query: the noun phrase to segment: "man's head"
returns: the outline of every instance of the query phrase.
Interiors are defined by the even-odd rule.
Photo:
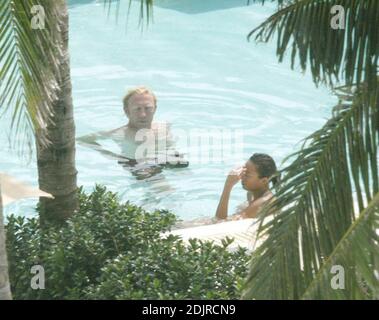
[[[153,92],[149,89],[141,86],[130,90],[128,92],[124,98],[123,101],[124,110],[129,120],[129,126],[138,129],[148,128],[150,129],[157,106],[157,100]]]
[[[264,154],[254,153],[246,163],[245,166],[246,171],[241,180],[242,185],[246,190],[251,191],[261,190],[262,189],[267,188],[270,181],[272,178],[273,183],[276,184],[276,176],[273,180],[272,177],[277,173],[277,169],[274,161],[268,154]]]

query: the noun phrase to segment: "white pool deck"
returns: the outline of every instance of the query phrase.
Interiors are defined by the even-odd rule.
[[[251,252],[256,248],[260,241],[256,242],[256,234],[259,224],[258,219],[246,219],[242,220],[218,222],[218,223],[192,227],[179,229],[164,233],[162,236],[170,234],[180,236],[185,243],[188,243],[189,239],[194,238],[205,241],[212,241],[218,245],[222,245],[222,240],[227,237],[234,238],[233,243],[227,248],[231,251],[235,251],[239,247],[245,248]]]
[[[0,172],[0,181],[2,196],[3,204],[4,206],[21,199],[28,198],[33,198],[44,197],[53,198],[51,195],[27,184],[15,178],[4,173]]]

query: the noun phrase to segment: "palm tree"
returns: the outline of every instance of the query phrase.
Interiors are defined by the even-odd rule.
[[[62,220],[72,214],[76,207],[77,200],[76,196],[75,141],[75,128],[74,124],[68,49],[68,14],[66,0],[42,0],[38,1],[30,0],[3,0],[0,4],[0,98],[0,116],[10,113],[10,123],[12,142],[23,154],[25,145],[32,151],[34,136],[36,138],[39,178],[40,188],[55,196],[54,200],[41,197],[41,209],[42,219],[51,220]],[[0,200],[0,299],[11,298],[8,278],[2,205]],[[36,5],[42,7],[44,13],[41,17],[45,20],[40,29],[32,27]],[[147,8],[151,8],[151,0],[141,0],[141,4],[146,3]],[[110,0],[104,0],[105,4]]]
[[[69,26],[68,15],[68,9],[65,0],[54,1],[55,19],[56,26],[60,31],[52,41],[56,43],[57,49],[52,58],[57,61],[59,66],[54,75],[57,80],[57,86],[55,90],[56,97],[51,106],[54,116],[53,121],[48,124],[45,131],[38,130],[36,135],[37,149],[37,158],[40,189],[50,193],[54,196],[54,199],[44,198],[40,198],[40,218],[44,220],[54,220],[63,221],[74,213],[78,205],[77,194],[77,172],[75,164],[75,126],[73,114],[72,88],[71,84],[70,65],[68,43],[68,31]],[[46,146],[41,138],[45,133],[50,143]]]
[[[56,27],[60,32],[55,34],[56,38],[51,40],[56,44],[58,49],[52,58],[53,64],[58,63],[58,68],[53,71],[58,84],[55,88],[55,94],[56,98],[53,102],[51,108],[54,116],[53,121],[49,123],[45,131],[37,130],[37,158],[40,189],[53,195],[53,199],[44,197],[40,199],[40,217],[45,220],[52,220],[63,221],[73,214],[77,207],[77,172],[75,164],[75,126],[73,114],[72,89],[71,82],[69,52],[69,17],[67,4],[65,0],[54,1],[53,7],[55,14],[55,19]],[[152,5],[152,0],[141,0],[140,13],[140,22],[144,17],[144,12],[146,12],[148,23]],[[108,0],[104,0],[104,4],[110,9],[112,1]],[[47,145],[43,144],[45,135],[50,143]],[[129,13],[132,0],[129,0]]]
[[[30,150],[35,132],[37,151],[37,159],[40,189],[53,195],[55,199],[40,198],[40,212],[42,220],[56,220],[61,221],[72,215],[77,206],[77,171],[75,165],[75,125],[73,115],[73,110],[69,55],[68,48],[68,35],[69,25],[67,4],[65,0],[49,1],[22,0],[24,1],[6,0],[0,5],[1,23],[3,27],[0,31],[0,43],[4,44],[0,49],[1,62],[5,67],[0,74],[0,78],[5,84],[0,87],[1,92],[1,108],[15,113],[11,117],[11,127],[14,131],[15,141],[21,149],[27,144]],[[34,17],[32,8],[38,4],[44,9],[45,28],[34,30],[31,26],[31,22]],[[150,13],[151,0],[141,0],[141,17],[143,17],[144,5],[146,3],[146,13]],[[104,0],[104,4],[111,4],[110,0]]]
[[[55,48],[51,39],[60,32],[55,26],[52,19],[55,13],[48,2],[45,7],[46,16],[50,27],[38,31],[31,29],[31,10],[33,5],[32,1],[15,1],[7,0],[0,3],[0,63],[1,67],[0,76],[0,115],[10,114],[10,127],[13,134],[12,142],[20,151],[26,144],[31,151],[34,132],[38,130],[41,132],[40,139],[40,144],[46,146],[50,143],[45,134],[46,125],[52,122],[52,103],[56,98],[54,92],[57,82],[53,73],[58,69],[58,65],[53,59]],[[9,284],[7,261],[5,246],[5,238],[2,199],[0,205],[0,299],[11,299]],[[50,65],[46,63],[45,59],[49,61]]]
[[[69,34],[69,18],[67,4],[65,0],[54,1],[53,7],[55,14],[54,18],[56,26],[60,32],[55,34],[56,38],[51,40],[56,44],[58,49],[52,58],[53,64],[58,63],[58,68],[53,71],[58,84],[55,88],[55,94],[56,98],[53,102],[51,108],[54,116],[53,121],[49,123],[45,131],[37,130],[37,158],[40,189],[53,195],[55,199],[45,198],[40,198],[40,215],[42,219],[63,221],[74,213],[77,206],[77,171],[75,165],[75,126],[73,114],[72,89],[71,84],[69,50],[68,46]],[[152,4],[152,0],[141,0],[140,15],[140,20],[144,19],[144,12],[146,12],[148,23]],[[104,0],[104,4],[110,9],[112,1],[108,0]],[[46,136],[50,143],[45,146],[43,137]],[[131,0],[129,0],[129,9],[130,11]]]
[[[7,254],[5,244],[5,236],[3,216],[3,207],[1,193],[1,184],[0,186],[0,300],[9,300],[12,298],[10,288],[8,273],[8,269]]]
[[[5,0],[0,6],[1,21],[0,42],[2,44],[0,54],[3,68],[0,77],[4,85],[0,87],[2,99],[0,107],[11,114],[10,126],[13,131],[13,142],[22,150],[26,143],[31,152],[35,134],[36,140],[40,190],[41,189],[55,196],[55,200],[41,198],[41,218],[54,218],[63,218],[73,213],[76,201],[76,191],[75,146],[74,142],[75,134],[72,107],[70,82],[67,52],[67,29],[65,29],[67,14],[65,0],[51,1],[39,1],[27,0],[23,1]],[[38,25],[35,20],[40,17],[45,22]],[[35,8],[44,9],[36,12],[41,16],[36,16]]]
[[[258,237],[264,239],[263,243],[253,254],[249,274],[242,299],[374,299],[379,297],[379,180],[378,171],[379,113],[379,80],[378,76],[379,36],[377,29],[379,17],[379,2],[375,0],[296,0],[290,1],[278,0],[278,11],[250,33],[249,38],[254,35],[256,40],[266,42],[277,35],[277,54],[281,62],[289,49],[293,68],[298,58],[304,72],[309,65],[315,84],[322,83],[332,87],[339,98],[339,104],[334,107],[332,116],[323,127],[306,138],[300,150],[286,158],[284,162],[282,185],[277,192],[275,201],[263,210]],[[331,10],[334,5],[341,5],[345,11],[346,22],[345,29],[335,30],[329,26],[332,18]],[[273,219],[265,219],[274,209]],[[338,277],[337,287],[333,284]]]

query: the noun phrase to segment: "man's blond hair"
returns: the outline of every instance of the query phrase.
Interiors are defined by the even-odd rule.
[[[125,113],[128,107],[128,104],[131,97],[136,94],[148,94],[152,96],[154,100],[154,105],[156,108],[157,104],[157,99],[155,95],[152,91],[152,90],[147,87],[143,86],[139,86],[129,90],[123,99],[123,105]]]

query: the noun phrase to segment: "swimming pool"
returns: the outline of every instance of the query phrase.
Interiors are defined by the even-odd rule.
[[[120,19],[116,25],[114,14],[107,20],[101,1],[71,0],[70,5],[70,43],[75,117],[78,136],[102,130],[110,130],[125,124],[121,100],[127,89],[136,85],[144,84],[152,88],[156,93],[158,100],[157,120],[171,122],[174,132],[182,132],[177,146],[191,157],[203,147],[197,143],[188,143],[186,134],[195,129],[204,131],[231,130],[232,134],[243,132],[243,140],[238,139],[239,152],[231,152],[232,157],[225,157],[220,161],[192,161],[189,168],[164,170],[162,174],[147,180],[138,180],[116,163],[83,146],[77,145],[78,183],[90,191],[97,182],[119,193],[121,198],[143,206],[147,209],[159,208],[171,210],[184,219],[212,216],[215,211],[227,172],[255,152],[269,153],[279,165],[283,158],[298,147],[300,140],[323,124],[336,100],[325,88],[316,89],[309,75],[289,69],[289,61],[279,65],[275,55],[275,42],[259,45],[245,40],[248,32],[270,15],[276,7],[272,4],[246,6],[246,0],[155,0],[154,21],[142,34],[138,26],[138,6],[134,5],[127,27],[124,18],[128,1],[121,1]],[[0,171],[4,171],[34,185],[38,182],[35,160],[27,165],[6,147],[0,150]],[[30,216],[36,203],[35,199],[21,201],[5,208],[6,213],[15,212]],[[230,206],[231,210],[247,198],[239,185],[233,190]],[[0,144],[7,147],[7,138],[5,134],[0,139]]]

